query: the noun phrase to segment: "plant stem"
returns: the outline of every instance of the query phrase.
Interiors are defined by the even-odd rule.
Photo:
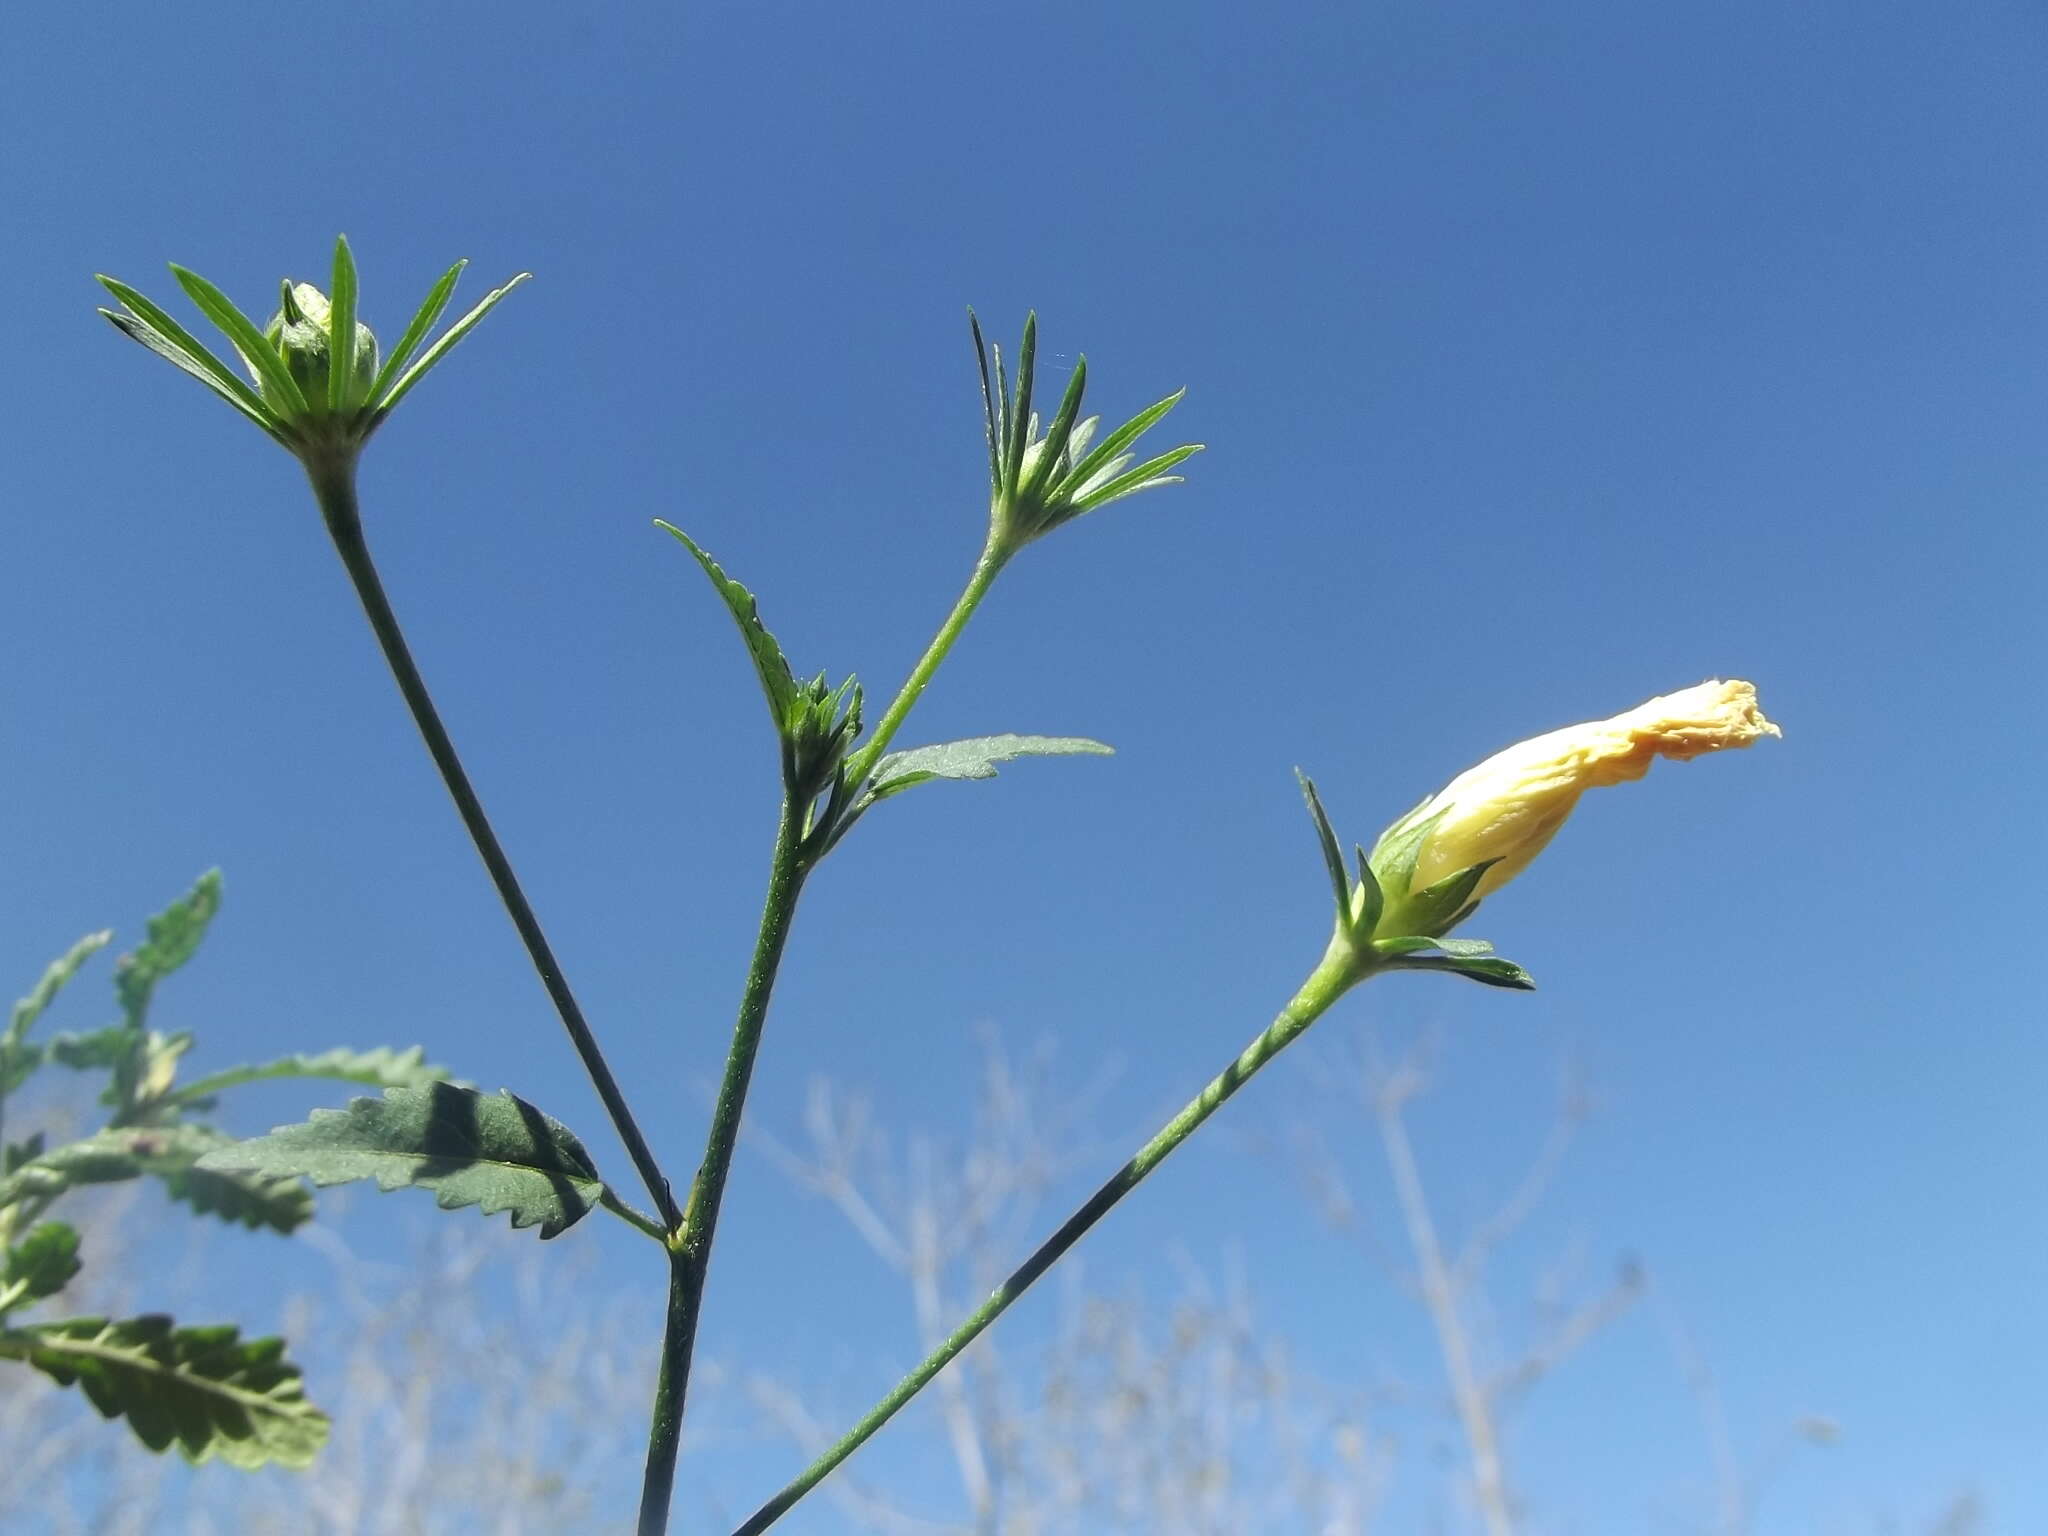
[[[638,1530],[641,1536],[660,1536],[666,1529],[695,1338],[718,1215],[738,1139],[744,1106],[776,976],[802,887],[801,822],[805,809],[785,797],[779,818],[761,924],[707,1138],[706,1150],[691,1189],[688,1205],[672,1242],[670,1290],[662,1358],[652,1418]]]
[[[1269,1027],[1258,1036],[1037,1249],[992,1294],[845,1435],[733,1532],[733,1536],[756,1536],[768,1528],[876,1432],[1074,1245],[1102,1216],[1135,1187],[1247,1081],[1314,1022],[1359,977],[1354,954],[1338,940]]]
[[[870,741],[848,762],[847,781],[857,786],[872,769],[942,663],[1008,559],[1009,555],[992,532],[968,581],[952,609],[874,729]]]
[[[682,1220],[671,1189],[649,1149],[488,820],[416,666],[368,550],[357,505],[353,457],[335,463],[307,463],[308,472],[330,536],[346,568],[375,635],[416,724],[507,911],[619,1135],[669,1230],[674,1230]]]

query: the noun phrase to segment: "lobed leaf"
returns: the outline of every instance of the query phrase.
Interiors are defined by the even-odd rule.
[[[158,982],[185,964],[196,951],[221,903],[221,875],[217,869],[201,876],[190,892],[147,922],[147,940],[138,950],[116,962],[115,987],[129,1026],[140,1026]]]
[[[476,1205],[487,1215],[509,1211],[514,1228],[540,1225],[542,1238],[552,1238],[582,1218],[605,1194],[604,1186],[577,1136],[530,1104],[505,1092],[493,1096],[438,1082],[424,1088],[388,1088],[382,1098],[357,1098],[344,1110],[316,1110],[309,1120],[206,1154],[197,1165],[203,1171],[255,1174],[276,1178],[303,1176],[322,1186],[373,1178],[382,1191],[415,1186],[433,1191],[444,1210]]]
[[[295,1176],[196,1168],[203,1155],[236,1145],[234,1138],[208,1126],[190,1125],[110,1129],[16,1161],[0,1181],[0,1208],[26,1197],[53,1198],[76,1186],[115,1182],[146,1176],[161,1180],[170,1196],[191,1205],[195,1211],[256,1228],[265,1226],[287,1234],[313,1214],[312,1196]]]
[[[689,550],[728,609],[739,628],[765,694],[778,732],[783,733],[788,726],[790,705],[797,695],[798,687],[793,671],[778,643],[759,618],[757,599],[745,586],[726,575],[722,568],[689,536],[673,525],[658,519],[655,525],[671,534]]]
[[[423,1087],[433,1082],[454,1080],[446,1067],[424,1060],[424,1047],[415,1046],[401,1050],[382,1046],[360,1052],[340,1047],[318,1054],[301,1053],[264,1063],[242,1065],[198,1078],[179,1089],[166,1102],[180,1106],[211,1098],[222,1091],[254,1082],[281,1079],[336,1079],[374,1087]]]
[[[913,786],[937,779],[986,779],[996,777],[996,765],[1026,756],[1076,755],[1113,755],[1114,748],[1089,738],[1005,734],[930,745],[887,754],[877,761],[872,772],[872,784],[866,798],[869,803],[885,799]]]
[[[11,1038],[19,1040],[37,1020],[88,959],[112,940],[112,930],[103,930],[81,937],[66,953],[50,963],[42,976],[28,994],[13,1005],[6,1033]]]
[[[80,1271],[81,1264],[78,1258],[79,1238],[74,1228],[60,1222],[44,1222],[31,1229],[25,1237],[7,1250],[4,1265],[0,1265],[0,1289],[15,1295],[16,1303],[38,1300],[57,1293]]]
[[[176,1446],[189,1462],[202,1463],[215,1457],[245,1470],[273,1463],[294,1467],[308,1466],[329,1437],[329,1419],[304,1398],[300,1369],[284,1359],[282,1339],[241,1340],[235,1326],[179,1327],[166,1315],[147,1315],[128,1320],[79,1318],[0,1332],[0,1355],[27,1362],[64,1386],[77,1385],[105,1418],[126,1417],[133,1432],[154,1452]]]

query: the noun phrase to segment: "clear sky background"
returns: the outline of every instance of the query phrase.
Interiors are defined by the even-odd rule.
[[[1055,374],[1087,353],[1093,406],[1116,419],[1185,383],[1162,442],[1206,441],[1185,486],[1120,504],[1033,547],[1005,574],[904,740],[1017,730],[1101,736],[1118,757],[1012,766],[997,783],[929,788],[879,811],[812,882],[775,1003],[752,1113],[788,1130],[816,1073],[865,1092],[895,1129],[957,1136],[986,1024],[1018,1048],[1053,1039],[1060,1083],[1121,1069],[1088,1119],[1104,1150],[1051,1196],[1068,1206],[1265,1022],[1322,948],[1328,893],[1289,770],[1307,768],[1353,840],[1508,741],[1720,674],[1754,678],[1786,738],[1591,798],[1553,849],[1470,926],[1537,974],[1533,997],[1399,976],[1350,997],[1085,1245],[1103,1283],[1173,1286],[1162,1252],[1244,1275],[1262,1323],[1338,1383],[1434,1370],[1423,1314],[1340,1241],[1262,1146],[1313,1120],[1389,1223],[1370,1126],[1323,1093],[1367,1035],[1441,1030],[1441,1077],[1414,1130],[1452,1229],[1510,1187],[1548,1123],[1559,1063],[1582,1063],[1599,1109],[1499,1283],[1507,1299],[1555,1248],[1641,1257],[1655,1291],[1531,1399],[1508,1439],[1515,1482],[1541,1530],[1663,1530],[1712,1465],[1667,1335],[1679,1326],[1714,1371],[1739,1454],[1759,1459],[1801,1414],[1831,1414],[1843,1437],[1777,1470],[1757,1531],[1916,1530],[1954,1493],[1977,1490],[1997,1531],[2048,1530],[2041,1018],[2042,507],[2048,504],[2048,22],[2030,6],[1371,4],[814,6],[34,7],[9,22],[0,252],[11,283],[1,664],[0,961],[14,988],[87,928],[139,922],[213,864],[229,894],[207,951],[158,1008],[214,1065],[329,1044],[410,1043],[577,1126],[622,1186],[631,1176],[429,767],[288,456],[92,315],[103,270],[171,304],[176,259],[266,314],[280,274],[320,280],[336,230],[355,243],[368,319],[389,341],[441,267],[471,257],[465,292],[537,273],[401,410],[364,462],[368,534],[446,717],[610,1055],[679,1177],[693,1162],[759,902],[776,790],[769,728],[728,619],[653,517],[680,522],[755,590],[793,660],[893,690],[963,580],[984,528],[985,466],[964,306],[1006,338],[1035,306]],[[822,1379],[850,1413],[915,1357],[906,1303],[829,1210],[743,1154],[712,1274],[705,1352]],[[216,1236],[228,1312],[261,1326],[322,1264],[274,1236]],[[798,1459],[770,1443],[685,1468],[727,1506],[752,1506]],[[632,1233],[599,1219],[565,1237],[652,1306],[660,1267]],[[941,1470],[879,1444],[867,1470],[937,1513],[958,1506]],[[240,1102],[249,1132],[345,1094],[309,1086]],[[353,1203],[346,1232],[373,1253],[397,1204]],[[103,976],[52,1023],[97,1024]],[[822,1502],[790,1528],[835,1530]]]

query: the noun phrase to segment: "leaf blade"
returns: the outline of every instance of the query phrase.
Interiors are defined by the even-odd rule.
[[[486,1216],[509,1211],[513,1227],[539,1226],[544,1240],[560,1234],[600,1202],[605,1188],[581,1142],[567,1128],[508,1092],[490,1096],[442,1082],[418,1089],[388,1088],[382,1098],[355,1098],[345,1110],[316,1110],[310,1119],[207,1154],[197,1162],[200,1170],[310,1179],[319,1186],[369,1179],[385,1192],[411,1186],[430,1190],[444,1210],[478,1206]]]
[[[18,1302],[39,1300],[59,1292],[82,1268],[78,1258],[79,1238],[75,1229],[62,1222],[41,1222],[6,1252],[4,1265],[0,1265],[0,1288],[17,1293]]]
[[[445,309],[468,261],[464,259],[453,264],[431,288],[414,316],[379,370],[366,402],[374,409],[384,406],[384,392],[403,367]]]
[[[500,302],[532,274],[521,272],[498,288],[491,291],[429,347],[393,384],[389,394],[376,406],[376,416],[379,423],[419,381]]]
[[[212,1097],[225,1090],[255,1082],[282,1079],[318,1079],[337,1080],[375,1087],[423,1087],[435,1081],[456,1081],[444,1066],[426,1061],[423,1045],[405,1048],[377,1047],[362,1051],[339,1047],[318,1054],[300,1053],[267,1062],[241,1065],[195,1079],[167,1097],[166,1104],[187,1104]]]
[[[1091,738],[1038,736],[1006,733],[984,737],[970,738],[889,753],[877,761],[872,772],[872,785],[865,799],[871,802],[885,799],[915,785],[938,779],[987,779],[997,777],[995,765],[1028,756],[1113,755],[1115,749]]]
[[[162,1452],[175,1444],[188,1461],[199,1464],[215,1458],[248,1470],[268,1464],[307,1467],[328,1439],[329,1420],[305,1398],[299,1368],[284,1359],[282,1339],[242,1340],[234,1326],[179,1327],[167,1316],[152,1314],[132,1319],[76,1318],[0,1333],[0,1356],[22,1360],[65,1386],[78,1386],[104,1418],[122,1417],[151,1451]]]
[[[704,549],[677,527],[657,518],[655,525],[672,535],[691,553],[737,624],[767,700],[779,735],[787,729],[789,708],[799,689],[793,670],[778,642],[759,617],[757,598],[747,587],[730,577]]]
[[[290,416],[302,415],[308,408],[304,393],[286,366],[276,346],[216,286],[192,271],[171,263],[171,273],[192,300],[231,341]]]

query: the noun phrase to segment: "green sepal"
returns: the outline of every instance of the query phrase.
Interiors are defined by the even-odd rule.
[[[1338,840],[1312,781],[1296,766],[1295,773],[1315,828],[1335,901],[1338,927],[1345,928],[1351,924],[1351,889]]]
[[[1401,924],[1414,932],[1441,934],[1459,922],[1475,908],[1471,895],[1489,868],[1500,861],[1496,858],[1483,861],[1446,877],[1418,892],[1413,892],[1401,904]]]
[[[381,1098],[357,1098],[344,1110],[315,1110],[310,1119],[210,1153],[199,1161],[200,1170],[309,1178],[319,1187],[371,1178],[383,1192],[414,1186],[432,1191],[443,1210],[478,1206],[486,1216],[509,1211],[514,1228],[539,1225],[543,1239],[554,1237],[577,1222],[604,1197],[605,1188],[578,1137],[528,1102],[503,1092],[493,1096],[437,1082],[421,1089],[389,1088]]]
[[[133,1431],[151,1451],[162,1452],[175,1445],[188,1461],[202,1463],[214,1457],[246,1470],[272,1463],[293,1467],[308,1466],[328,1438],[329,1419],[305,1399],[298,1367],[285,1360],[282,1339],[242,1340],[235,1326],[178,1327],[169,1316],[147,1315],[129,1320],[79,1318],[0,1331],[0,1357],[25,1361],[66,1387],[77,1385],[105,1418],[126,1417]]]
[[[1385,897],[1377,877],[1371,867],[1368,855],[1361,845],[1355,845],[1357,876],[1356,900],[1357,908],[1352,931],[1359,937],[1369,939],[1376,931],[1384,915]]]
[[[7,1250],[4,1265],[0,1265],[0,1294],[13,1296],[12,1306],[39,1300],[58,1293],[81,1269],[78,1234],[71,1226],[60,1222],[42,1222],[30,1230],[22,1239]]]
[[[1398,902],[1408,895],[1423,843],[1445,813],[1446,808],[1431,815],[1424,815],[1434,795],[1421,802],[1382,833],[1370,857],[1370,864],[1389,900]]]

